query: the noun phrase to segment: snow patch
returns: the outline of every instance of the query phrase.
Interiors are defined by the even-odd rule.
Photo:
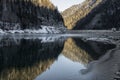
[[[113,43],[110,39],[106,38],[87,38],[86,41],[95,41],[107,43]]]
[[[89,38],[86,40],[90,40],[101,41],[106,41],[110,39],[107,38]]]
[[[54,32],[54,34],[58,33],[62,33],[62,31],[58,28],[57,28],[50,26],[41,26],[41,29],[27,29],[23,30],[17,29],[19,30],[15,29],[17,30],[4,30],[0,29],[0,34],[10,33],[13,34],[17,33],[22,34],[26,33],[31,34],[31,33],[34,34],[41,34],[39,33],[44,34],[53,34]]]
[[[45,37],[41,39],[41,43],[54,42],[56,39],[56,37]]]
[[[5,33],[1,28],[0,30],[0,34],[4,34]]]

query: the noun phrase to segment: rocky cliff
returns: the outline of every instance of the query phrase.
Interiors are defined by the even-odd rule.
[[[60,24],[63,25],[63,21],[62,17],[55,6],[48,0],[0,0],[0,28],[5,30],[16,29],[36,29],[40,28],[40,25],[51,26]]]
[[[110,29],[114,27],[115,28],[119,28],[120,24],[119,18],[120,20],[120,14],[119,16],[120,12],[120,1],[118,0],[87,0],[81,4],[76,5],[67,10],[62,13],[63,17],[64,17],[65,25],[66,25],[68,29],[76,29],[74,30],[83,29]],[[76,10],[70,15],[66,15],[67,11],[68,13],[71,8],[74,10]],[[74,8],[75,7],[77,8]]]

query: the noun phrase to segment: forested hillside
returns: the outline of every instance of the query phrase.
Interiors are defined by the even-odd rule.
[[[40,25],[48,26],[59,25],[57,24],[63,25],[63,21],[62,17],[56,7],[48,0],[0,0],[0,28],[5,30],[22,29],[32,29],[36,28],[34,29],[40,28]]]

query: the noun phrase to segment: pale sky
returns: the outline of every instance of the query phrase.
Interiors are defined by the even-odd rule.
[[[63,11],[68,8],[75,4],[78,4],[86,0],[51,0],[52,3],[56,6],[57,6],[59,11]]]

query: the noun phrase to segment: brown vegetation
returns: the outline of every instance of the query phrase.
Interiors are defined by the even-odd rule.
[[[37,6],[42,6],[46,7],[50,9],[53,9],[54,11],[55,7],[50,1],[51,0],[30,0]]]

